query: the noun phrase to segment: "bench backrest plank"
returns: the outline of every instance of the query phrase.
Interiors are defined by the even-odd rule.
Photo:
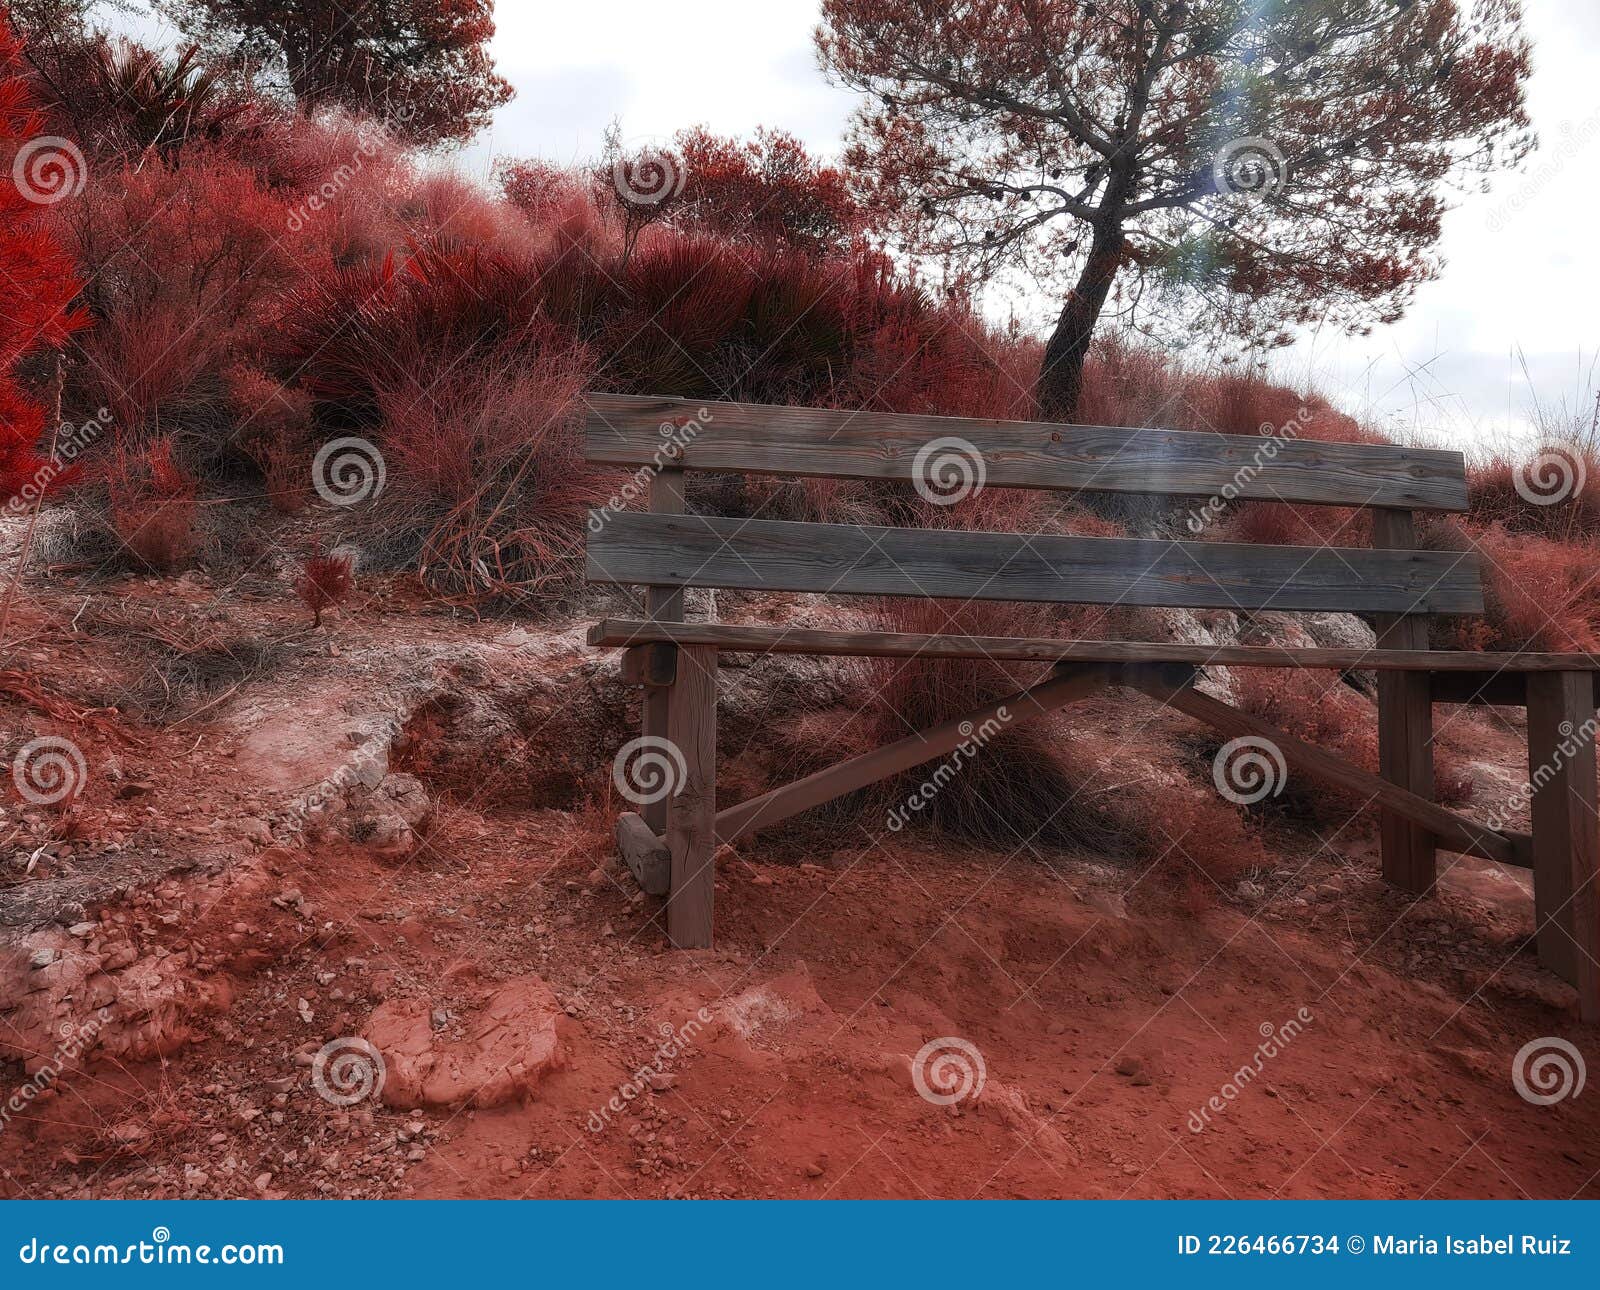
[[[1048,536],[618,512],[591,526],[586,574],[591,582],[922,597],[1235,609],[1407,613],[1482,613],[1483,603],[1477,558],[1464,553]]]
[[[634,466],[660,465],[666,427],[682,427],[681,449],[672,464],[687,469],[721,472],[909,481],[928,468],[924,450],[941,440],[959,440],[978,454],[988,486],[1202,497],[1217,496],[1343,506],[1466,511],[1465,459],[1460,452],[1381,445],[1320,442],[1281,434],[1272,437],[918,416],[590,393],[586,451],[589,461]]]

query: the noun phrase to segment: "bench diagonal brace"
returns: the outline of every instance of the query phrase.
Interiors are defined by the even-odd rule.
[[[1075,666],[1056,669],[1048,679],[970,713],[849,760],[717,813],[716,835],[720,844],[775,824],[791,816],[948,753],[967,742],[986,723],[999,721],[1007,728],[1041,716],[1105,687],[1109,678],[1107,668],[1097,666]]]
[[[1365,795],[1375,804],[1430,831],[1446,849],[1524,868],[1529,862],[1526,849],[1510,836],[1474,823],[1422,797],[1355,766],[1336,755],[1309,744],[1242,711],[1193,689],[1193,669],[1170,667],[1126,667],[1115,679],[1232,737],[1255,736],[1269,741],[1278,749],[1286,763],[1312,776]]]

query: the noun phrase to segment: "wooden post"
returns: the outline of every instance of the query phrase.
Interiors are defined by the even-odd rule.
[[[1423,672],[1385,671],[1378,676],[1379,761],[1382,778],[1430,801],[1435,797],[1432,740],[1432,700],[1430,676]],[[1431,890],[1436,878],[1435,842],[1432,833],[1392,811],[1380,811],[1380,845],[1383,876],[1388,882],[1410,893],[1423,894]],[[1381,648],[1419,650],[1428,649],[1428,617],[1424,614],[1378,615],[1376,644]],[[1416,546],[1414,519],[1411,511],[1377,508],[1372,514],[1374,548],[1382,549],[1410,549]]]
[[[1528,727],[1530,782],[1533,787],[1533,859],[1538,957],[1542,964],[1577,988],[1582,1020],[1600,1020],[1600,883],[1600,817],[1597,812],[1594,688],[1588,672],[1528,674]]]
[[[683,783],[671,799],[665,836],[671,855],[671,885],[666,905],[668,937],[679,948],[703,948],[712,945],[714,887],[716,734],[717,650],[713,647],[692,646],[680,648],[676,680],[671,690],[668,738],[682,759]]]
[[[654,512],[681,514],[685,508],[684,472],[681,468],[663,468],[650,480],[649,507]],[[642,734],[648,738],[668,738],[669,711],[672,691],[668,688],[646,688],[642,701]],[[648,586],[645,592],[646,618],[653,621],[682,621],[684,617],[684,593],[681,587]],[[668,812],[668,799],[644,805],[640,813],[651,830],[658,835],[665,834]],[[658,643],[647,646],[651,651],[665,652],[674,651],[676,646]]]

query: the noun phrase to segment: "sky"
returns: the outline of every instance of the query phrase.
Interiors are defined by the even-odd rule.
[[[1551,434],[1593,411],[1600,349],[1600,243],[1594,214],[1600,189],[1600,0],[1524,0],[1535,61],[1528,102],[1542,145],[1519,174],[1499,174],[1489,193],[1464,195],[1444,222],[1442,278],[1423,287],[1407,317],[1362,339],[1315,333],[1272,358],[1274,373],[1296,386],[1311,385],[1346,410],[1420,443],[1487,450],[1540,437],[1534,410],[1544,408]],[[494,58],[518,95],[498,113],[491,131],[457,162],[480,176],[497,156],[534,156],[565,163],[594,157],[613,118],[630,144],[664,142],[680,129],[701,123],[720,133],[744,135],[764,124],[789,130],[825,158],[836,155],[857,96],[829,83],[816,62],[812,40],[817,0],[576,0],[498,0]],[[1058,307],[1041,297],[1022,320],[1043,329]]]

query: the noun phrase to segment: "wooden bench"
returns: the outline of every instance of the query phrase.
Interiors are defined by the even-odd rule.
[[[1420,895],[1434,886],[1438,848],[1533,869],[1539,960],[1578,989],[1584,1018],[1600,1017],[1600,921],[1595,880],[1600,851],[1594,738],[1598,655],[1429,651],[1428,615],[1483,613],[1476,555],[1417,549],[1413,512],[1467,510],[1464,458],[1458,452],[1274,438],[1270,452],[1250,436],[939,418],[589,394],[587,460],[632,469],[649,511],[610,507],[591,516],[586,565],[589,582],[645,586],[644,619],[600,621],[588,634],[591,645],[625,648],[624,676],[644,689],[641,746],[666,751],[671,790],[618,821],[619,848],[646,889],[665,896],[668,938],[679,947],[711,944],[714,853],[717,846],[953,750],[1003,705],[1012,723],[1044,714],[1112,684],[1142,692],[1233,737],[1270,739],[1290,767],[1363,795],[1380,809],[1382,873],[1395,886]],[[784,522],[685,513],[685,470],[930,483],[929,445],[957,451],[987,486],[1276,501],[1372,509],[1372,548],[1257,545]],[[1033,660],[1049,667],[1038,683],[984,708],[738,804],[718,808],[715,792],[717,667],[720,652]],[[1375,650],[1196,645],[844,631],[683,621],[685,587],[884,596],[1359,613],[1376,621]],[[1381,774],[1374,775],[1194,688],[1204,666],[1376,670]],[[1532,836],[1488,828],[1433,802],[1432,705],[1443,701],[1527,706]]]

